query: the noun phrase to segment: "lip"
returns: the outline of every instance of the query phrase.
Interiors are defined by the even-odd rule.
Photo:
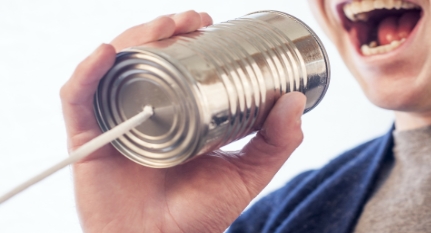
[[[345,16],[342,7],[346,4],[353,2],[353,0],[346,0],[342,1],[334,1],[331,8],[337,17],[337,20],[343,30],[345,38],[350,41],[349,45],[351,50],[355,51],[355,55],[361,60],[366,63],[371,63],[375,65],[378,63],[384,63],[389,62],[392,58],[401,56],[403,52],[405,52],[407,47],[408,47],[414,42],[417,37],[417,35],[425,23],[425,13],[424,8],[421,4],[416,1],[407,1],[415,4],[421,7],[422,11],[420,20],[417,23],[415,27],[408,37],[400,46],[395,49],[391,51],[386,53],[369,56],[364,56],[362,53],[360,48],[361,46],[360,42],[356,38],[352,38],[347,30],[346,25],[344,21]]]
[[[339,5],[343,5],[354,2],[356,0],[335,0],[331,2],[331,7],[333,11],[333,12],[337,12],[337,8]],[[419,6],[423,9],[423,7],[419,2],[418,0],[404,0],[402,1],[409,2],[415,4]],[[340,16],[339,17],[338,15],[339,19],[341,19]],[[365,0],[360,0],[363,1]]]
[[[417,24],[406,40],[398,47],[391,51],[386,53],[373,55],[371,56],[364,56],[358,47],[355,48],[357,55],[359,55],[362,59],[364,61],[368,63],[372,63],[375,64],[380,61],[386,61],[386,62],[391,60],[391,58],[398,57],[400,57],[405,50],[406,52],[406,48],[410,47],[410,45],[414,43],[414,41],[417,37],[417,35],[422,27],[424,23],[423,17],[421,17]]]

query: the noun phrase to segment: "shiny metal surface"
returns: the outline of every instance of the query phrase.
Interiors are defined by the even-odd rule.
[[[252,13],[237,19],[205,28],[195,32],[129,49],[118,54],[116,63],[101,81],[95,97],[95,113],[100,126],[104,132],[140,112],[146,104],[154,107],[154,114],[150,119],[130,133],[113,142],[114,146],[128,158],[142,165],[159,168],[175,166],[203,153],[213,150],[245,136],[259,129],[276,100],[284,93],[294,91],[301,91],[307,96],[306,113],[315,107],[322,99],[329,84],[330,69],[327,55],[319,39],[304,23],[285,13],[274,11],[264,11]]]

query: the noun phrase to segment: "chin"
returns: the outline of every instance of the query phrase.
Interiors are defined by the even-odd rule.
[[[405,77],[398,79],[388,78],[386,79],[381,77],[375,77],[376,79],[372,81],[359,81],[366,96],[374,105],[384,109],[400,112],[414,112],[418,113],[423,112],[431,112],[431,95],[430,84],[426,85],[420,82],[417,77],[410,77],[412,78]]]

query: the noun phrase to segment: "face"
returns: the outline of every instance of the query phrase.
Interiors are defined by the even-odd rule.
[[[421,113],[431,113],[431,29],[430,0],[411,0],[407,1],[393,0],[309,0],[309,4],[322,27],[337,47],[343,59],[359,83],[367,97],[377,106],[398,111]],[[333,64],[333,69],[337,68]]]

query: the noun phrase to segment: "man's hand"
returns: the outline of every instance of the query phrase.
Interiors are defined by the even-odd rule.
[[[252,140],[240,152],[230,153],[217,151],[201,156],[187,163],[168,169],[152,169],[133,163],[118,152],[110,145],[105,146],[73,166],[77,204],[82,226],[85,232],[223,232],[239,215],[249,203],[269,182],[290,155],[302,141],[302,132],[300,128],[301,117],[305,103],[305,98],[300,92],[283,95],[274,106],[262,128]],[[102,45],[92,54],[79,64],[71,78],[63,87],[61,91],[63,111],[67,129],[69,150],[74,150],[95,137],[101,134],[93,113],[93,97],[99,81],[114,63],[116,52],[126,48],[170,37],[176,34],[187,33],[212,23],[210,16],[205,13],[188,12],[160,17],[150,22],[126,30],[109,44]]]

